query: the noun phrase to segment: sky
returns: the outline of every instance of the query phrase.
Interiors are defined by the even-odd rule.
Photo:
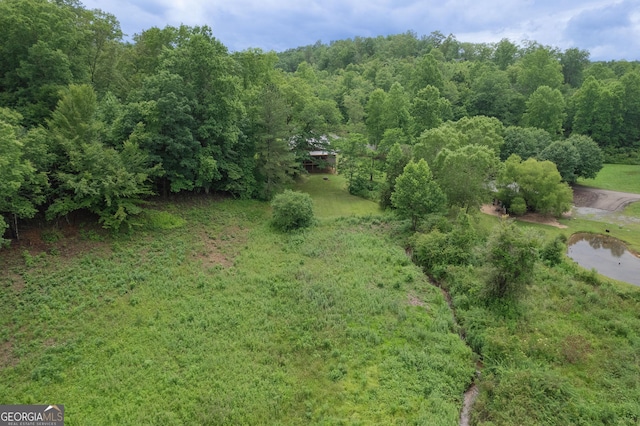
[[[249,48],[280,51],[295,47],[356,37],[375,37],[414,31],[419,37],[438,30],[445,35],[452,34],[461,42],[490,43],[506,38],[518,44],[526,40],[562,49],[577,47],[589,51],[591,60],[640,60],[640,0],[602,1],[592,0],[330,0],[84,0],[83,4],[90,9],[101,9],[116,16],[129,41],[133,35],[151,27],[207,25],[212,28],[214,36],[231,51],[240,51]]]

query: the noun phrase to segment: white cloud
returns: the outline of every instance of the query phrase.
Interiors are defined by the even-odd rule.
[[[494,0],[368,0],[241,0],[227,1],[191,0],[112,0],[106,8],[101,0],[86,0],[85,5],[90,8],[101,8],[116,15],[121,22],[124,32],[132,35],[152,26],[179,25],[210,25],[213,29],[214,35],[232,50],[240,50],[250,47],[280,50],[314,43],[317,39],[324,42],[357,36],[371,36],[403,33],[411,29],[421,35],[438,30],[445,34],[453,33],[459,40],[473,42],[496,42],[505,37],[515,41],[529,40],[561,48],[577,47],[590,50],[592,59],[640,59],[640,7],[637,0],[610,1],[550,0],[516,0],[507,2]]]

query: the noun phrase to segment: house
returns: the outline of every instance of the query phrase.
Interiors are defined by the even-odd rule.
[[[324,135],[317,139],[313,138],[307,140],[308,146],[311,148],[308,153],[308,158],[303,159],[303,167],[310,173],[335,173],[336,169],[336,151],[331,148],[331,142],[328,136]],[[331,138],[335,139],[338,137],[332,135]]]

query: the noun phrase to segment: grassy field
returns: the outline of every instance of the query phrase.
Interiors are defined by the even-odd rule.
[[[331,218],[343,216],[363,216],[380,213],[379,205],[372,201],[351,195],[346,190],[347,183],[344,177],[338,175],[326,174],[311,174],[302,178],[294,189],[301,190],[310,194],[314,200],[314,213],[319,218]]]
[[[640,165],[605,164],[603,168],[598,174],[595,179],[578,179],[578,183],[584,185],[599,188],[618,191],[640,194]]]
[[[476,355],[459,338],[460,325],[470,346],[479,353],[485,366],[479,380],[480,394],[473,411],[475,421],[495,425],[532,424],[637,424],[640,420],[640,288],[602,278],[567,261],[553,268],[537,265],[533,284],[518,305],[484,305],[481,301],[482,267],[468,266],[448,269],[442,284],[450,290],[459,326],[442,294],[407,257],[397,238],[406,232],[404,225],[379,214],[377,204],[347,195],[341,177],[313,175],[296,188],[312,193],[320,223],[308,231],[280,235],[269,226],[270,209],[268,203],[195,197],[158,205],[141,221],[142,228],[130,236],[111,237],[92,227],[77,226],[76,233],[52,229],[42,232],[40,243],[19,251],[0,253],[0,404],[64,403],[68,425],[153,424],[457,424],[463,393],[474,375]],[[563,219],[566,229],[520,222],[520,226],[535,228],[547,240],[581,231],[600,232],[605,228],[634,248],[640,248],[640,231],[635,204],[614,220]],[[473,221],[480,234],[487,234],[499,219],[481,214]]]
[[[0,404],[64,403],[67,425],[224,424],[457,424],[463,394],[474,372],[472,351],[459,339],[451,312],[440,290],[432,286],[400,248],[386,238],[389,225],[378,218],[327,219],[338,212],[351,213],[348,206],[332,206],[319,226],[305,232],[287,235],[277,233],[268,225],[269,207],[266,203],[197,198],[165,204],[147,217],[145,228],[130,237],[109,238],[94,230],[81,229],[77,238],[54,239],[55,231],[48,232],[47,251],[3,252],[0,286]],[[348,203],[359,212],[376,211],[370,203]]]

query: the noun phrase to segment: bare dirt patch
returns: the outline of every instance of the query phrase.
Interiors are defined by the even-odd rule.
[[[585,207],[609,211],[612,212],[619,211],[632,202],[640,201],[640,194],[635,194],[589,187],[578,185],[573,185],[574,201],[575,207]]]
[[[408,296],[408,304],[411,306],[418,306],[422,307],[426,309],[427,307],[426,303],[413,293],[409,293]]]
[[[0,344],[0,368],[4,368],[14,366],[18,363],[18,359],[14,356],[13,351],[13,344],[11,340],[1,343]]]
[[[556,218],[549,216],[545,216],[538,213],[526,213],[525,215],[517,217],[517,220],[523,221],[525,222],[542,224],[559,228],[563,229],[568,227],[567,226],[560,224]],[[493,205],[489,204],[486,204],[481,207],[481,211],[486,214],[492,215],[498,217],[510,217],[507,213],[507,215],[502,214],[502,210]]]
[[[218,266],[226,268],[233,266],[234,260],[241,248],[247,242],[247,230],[234,226],[225,228],[217,234],[205,232],[201,233],[201,239],[204,245],[194,252],[194,256],[202,262],[202,266],[206,269]]]

